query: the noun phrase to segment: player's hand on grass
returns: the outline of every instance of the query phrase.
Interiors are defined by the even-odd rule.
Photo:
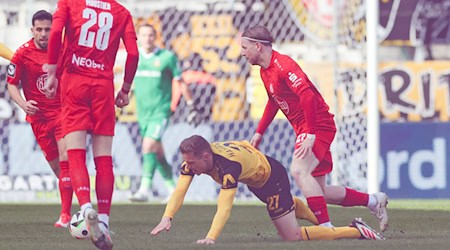
[[[23,109],[26,114],[31,116],[35,114],[39,109],[36,105],[39,104],[35,101],[33,100],[29,100],[25,102],[21,108]]]
[[[171,225],[171,218],[169,217],[162,217],[161,221],[160,222],[151,232],[152,235],[156,235],[160,233],[160,232],[164,230],[166,231],[170,231]]]
[[[312,150],[315,140],[315,138],[305,138],[305,139],[301,144],[299,148],[295,150],[294,155],[294,157],[298,158],[303,159],[308,156],[312,154],[313,154]]]
[[[200,244],[215,244],[215,240],[207,237],[207,238],[197,240],[197,242],[195,243]]]
[[[250,144],[256,148],[258,148],[260,143],[261,143],[263,135],[259,133],[255,133],[251,139],[250,142]]]

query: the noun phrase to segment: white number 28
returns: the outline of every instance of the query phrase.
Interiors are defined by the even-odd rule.
[[[87,20],[81,27],[80,37],[78,43],[81,46],[90,47],[94,47],[94,39],[95,41],[95,47],[99,50],[103,51],[107,49],[109,42],[110,34],[110,30],[113,24],[113,17],[111,13],[107,12],[102,12],[97,15],[96,11],[90,8],[83,9],[82,17]],[[89,31],[90,28],[97,24],[99,28],[96,33],[93,31]]]

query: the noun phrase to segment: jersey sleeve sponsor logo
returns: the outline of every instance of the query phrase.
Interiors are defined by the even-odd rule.
[[[289,72],[288,73],[288,78],[291,83],[291,85],[293,88],[297,88],[302,82],[302,78],[297,76],[295,73]]]
[[[15,78],[16,72],[16,65],[14,63],[10,63],[7,69],[7,73],[9,77]]]
[[[222,179],[222,188],[225,189],[235,188],[237,187],[237,183],[234,177],[230,174],[226,174]]]

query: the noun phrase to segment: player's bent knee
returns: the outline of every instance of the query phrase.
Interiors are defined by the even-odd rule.
[[[298,241],[302,240],[301,236],[300,229],[295,232],[287,232],[279,233],[282,240],[285,241]]]
[[[277,219],[273,220],[273,222],[277,230],[279,235],[283,241],[295,241],[302,240],[301,232],[296,219],[295,216],[295,211],[292,211],[287,214]]]
[[[142,146],[142,150],[144,154],[149,153],[159,153],[160,151],[164,152],[163,151],[161,143],[151,138],[146,137],[143,139]]]
[[[304,179],[308,176],[311,176],[312,171],[310,171],[303,166],[296,165],[292,165],[290,169],[290,172],[293,177],[297,180],[297,178],[299,182],[300,181]]]
[[[314,170],[318,165],[319,161],[315,158],[312,158],[308,159],[294,159],[291,165],[290,171],[292,175],[296,175],[300,177],[300,179],[302,179],[311,176],[311,175]]]

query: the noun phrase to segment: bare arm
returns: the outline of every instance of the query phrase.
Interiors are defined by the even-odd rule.
[[[221,189],[218,199],[217,211],[215,215],[210,229],[206,237],[197,241],[198,244],[214,244],[226,223],[230,215],[235,195],[237,191],[237,188],[233,188],[231,189]]]
[[[184,175],[180,175],[177,185],[167,205],[163,216],[160,222],[151,232],[152,235],[156,235],[163,231],[169,231],[171,227],[171,223],[172,219],[177,212],[181,207],[184,201],[184,198],[188,189],[193,178],[192,176]]]
[[[263,115],[260,120],[257,128],[255,133],[251,139],[250,141],[251,145],[255,147],[255,148],[259,148],[259,144],[261,143],[263,135],[265,131],[273,120],[276,115],[278,111],[278,106],[270,97],[265,107],[265,109]]]
[[[180,84],[180,89],[182,94],[185,99],[187,104],[193,104],[194,102],[192,95],[192,93],[189,88],[188,84],[182,79],[178,79],[180,80],[176,80],[174,81],[178,84]]]
[[[27,115],[33,115],[40,109],[35,105],[39,104],[36,101],[32,100],[25,100],[22,96],[19,88],[17,85],[9,84],[8,85],[8,90],[11,97],[24,111]]]

